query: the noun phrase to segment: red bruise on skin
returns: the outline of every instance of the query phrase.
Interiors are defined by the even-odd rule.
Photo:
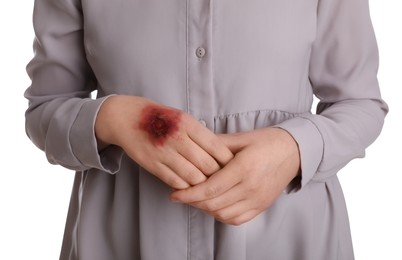
[[[174,135],[179,129],[179,124],[181,116],[181,112],[177,110],[158,107],[160,106],[151,105],[144,108],[141,114],[141,118],[139,124],[139,128],[147,133],[150,140],[153,144],[159,146],[163,146],[166,140],[170,137]]]

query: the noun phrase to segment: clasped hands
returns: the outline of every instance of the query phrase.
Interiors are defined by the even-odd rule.
[[[169,195],[172,201],[189,204],[204,211],[223,223],[235,225],[239,225],[252,219],[271,206],[276,199],[293,179],[299,174],[300,162],[299,150],[296,143],[289,133],[279,128],[265,128],[241,133],[216,135],[197,121],[190,115],[182,111],[160,105],[143,98],[130,96],[112,96],[106,100],[99,111],[95,125],[95,132],[101,147],[111,144],[120,146],[128,155],[142,167],[175,190]]]

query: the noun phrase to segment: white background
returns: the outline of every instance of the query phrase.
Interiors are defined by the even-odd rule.
[[[49,260],[58,259],[73,177],[73,173],[60,167],[48,164],[44,154],[31,143],[24,133],[24,112],[28,103],[23,97],[23,92],[30,83],[25,71],[26,64],[32,57],[32,47],[33,32],[31,22],[33,1],[12,1],[0,1],[0,89],[3,94],[0,103],[0,127],[2,142],[0,154],[0,259],[9,260],[13,259],[20,260]],[[370,0],[372,17],[380,50],[381,61],[379,75],[383,97],[388,103],[391,109],[381,136],[367,151],[366,158],[353,161],[339,173],[349,210],[356,260],[402,260],[402,172],[400,164],[402,160],[401,152],[402,114],[402,3],[398,0]]]

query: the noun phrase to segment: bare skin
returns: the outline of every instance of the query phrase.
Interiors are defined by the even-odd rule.
[[[175,190],[170,196],[171,200],[191,205],[204,211],[223,223],[235,225],[240,225],[252,219],[271,206],[286,187],[299,173],[300,165],[300,157],[297,144],[290,134],[280,128],[267,128],[241,133],[216,135],[202,125],[195,119],[185,112],[161,105],[140,97],[124,96],[112,96],[105,101],[98,114],[95,126],[95,132],[101,147],[111,144],[120,146],[131,158],[148,171],[156,176]]]
[[[171,194],[171,200],[189,204],[203,210],[225,224],[240,225],[252,219],[271,206],[286,187],[299,173],[300,161],[299,151],[296,143],[286,131],[278,128],[266,128],[243,133],[220,135],[221,140],[231,149],[235,156],[225,167],[210,177],[204,182],[196,186],[186,189],[176,191]]]
[[[135,161],[145,169],[156,176],[172,188],[177,189],[184,189],[205,181],[207,177],[220,169],[222,165],[227,164],[233,157],[232,153],[219,137],[215,135],[191,116],[185,112],[157,104],[147,99],[133,96],[111,96],[104,102],[98,113],[95,125],[95,131],[100,147],[104,147],[111,144],[119,146]]]

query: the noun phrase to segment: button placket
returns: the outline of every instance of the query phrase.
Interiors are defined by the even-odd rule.
[[[213,109],[214,109],[212,65],[212,11],[213,1],[209,0],[195,1],[187,0],[187,82],[188,112],[194,117],[199,119],[199,123],[210,128],[213,126]],[[213,218],[196,208],[189,208],[188,249],[188,259],[214,259],[214,232],[215,222]]]
[[[213,124],[213,111],[214,109],[212,63],[212,16],[213,0],[198,1],[193,1],[187,0],[187,20],[187,67],[187,96],[188,112],[197,118],[203,119],[210,128]]]

